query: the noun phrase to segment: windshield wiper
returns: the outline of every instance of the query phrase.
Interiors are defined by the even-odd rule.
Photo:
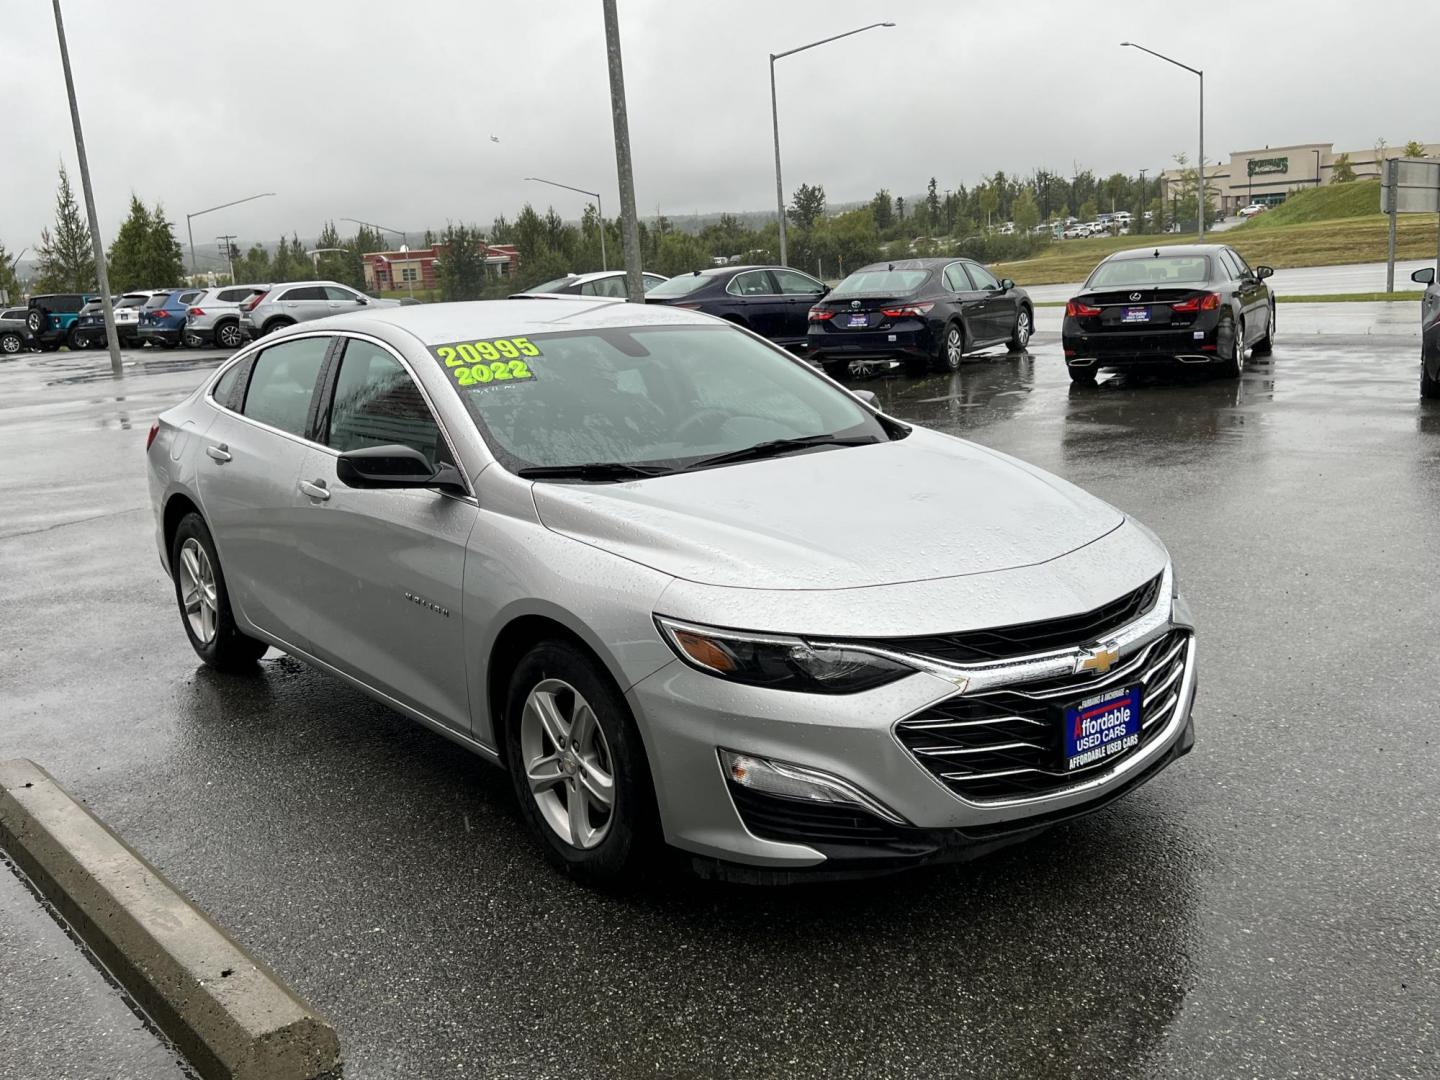
[[[855,446],[871,444],[882,441],[873,436],[842,437],[831,433],[811,436],[776,439],[762,442],[749,447],[701,459],[686,466],[686,471],[726,464],[774,457],[792,450],[823,446]]]
[[[566,465],[529,466],[518,470],[517,475],[522,478],[539,480],[548,479],[615,480],[653,477],[671,473],[676,470],[668,466],[648,466],[616,462],[591,462]]]

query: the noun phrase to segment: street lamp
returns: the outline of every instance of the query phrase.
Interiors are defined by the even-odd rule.
[[[1205,230],[1204,220],[1206,196],[1205,188],[1203,139],[1204,125],[1204,92],[1203,71],[1189,66],[1137,43],[1127,41],[1120,43],[1122,47],[1133,47],[1197,75],[1199,79],[1199,155],[1197,165],[1197,179],[1198,239],[1203,243]]]
[[[382,226],[374,223],[346,217],[340,220],[374,229],[383,232],[399,235],[402,237],[402,243],[408,247],[408,235],[405,231]]]
[[[193,239],[193,231],[191,225],[193,218],[236,205],[264,197],[273,197],[276,193],[261,193],[196,212],[187,214],[187,234],[189,242],[191,269],[192,276],[198,272],[196,262],[195,249]]]
[[[778,125],[778,110],[775,77],[775,60],[872,29],[895,27],[894,22],[878,22],[779,53],[769,54],[772,104],[772,119],[774,134],[775,166],[779,235],[779,263],[787,266],[786,221],[785,203],[781,173],[781,162]]]
[[[538,182],[591,196],[596,199],[597,213],[599,217],[602,270],[608,270],[608,265],[605,246],[605,222],[600,194],[557,182],[533,176],[522,178],[527,181]]]

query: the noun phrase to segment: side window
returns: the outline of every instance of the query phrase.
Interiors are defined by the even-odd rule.
[[[579,290],[582,295],[625,298],[627,296],[626,281],[624,277],[619,275],[583,283]]]
[[[299,287],[288,290],[279,299],[284,302],[322,300],[326,299],[324,289],[320,287]]]
[[[231,366],[216,382],[211,393],[216,402],[228,408],[233,407],[233,401],[241,373],[249,366],[245,360]]]
[[[758,270],[741,274],[734,278],[726,290],[733,294],[743,296],[758,296],[771,295],[775,294],[775,288],[771,281],[769,272],[764,270]]]
[[[189,292],[181,293],[179,296],[180,303],[186,305],[190,304],[194,299],[201,294],[197,291],[191,291]]]
[[[1251,269],[1240,254],[1233,249],[1225,248],[1223,254],[1229,255],[1237,270],[1237,276],[1243,276],[1248,273],[1252,273]]]
[[[319,372],[332,338],[314,337],[278,344],[263,351],[256,360],[241,412],[249,418],[301,437],[305,436],[310,405]]]
[[[781,294],[796,296],[818,297],[825,291],[824,285],[817,280],[797,271],[786,269],[777,269],[770,272]]]
[[[947,266],[944,271],[944,281],[947,288],[957,292],[969,292],[972,287],[964,272],[963,264],[954,263]]]
[[[1226,277],[1233,279],[1239,278],[1241,274],[1238,266],[1228,250],[1222,249],[1219,254],[1218,259],[1219,266]]]
[[[380,445],[403,445],[421,452],[431,463],[439,460],[443,442],[438,427],[422,394],[409,374],[395,358],[379,346],[360,340],[349,340],[341,361],[330,408],[325,443],[339,452]]]
[[[353,291],[343,288],[335,286],[325,286],[320,289],[324,294],[325,298],[331,301],[344,301],[353,303],[357,301],[358,295]]]
[[[974,284],[975,288],[982,290],[999,290],[1000,286],[998,280],[984,268],[977,264],[971,263],[965,265]]]

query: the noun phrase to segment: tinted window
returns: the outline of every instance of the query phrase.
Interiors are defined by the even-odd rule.
[[[189,291],[178,294],[178,299],[181,304],[189,304],[193,301],[200,295],[200,291]]]
[[[976,288],[983,290],[996,290],[1000,288],[998,280],[984,268],[974,263],[964,264]]]
[[[358,298],[358,294],[350,290],[334,286],[326,286],[322,288],[326,298],[332,301],[337,301],[356,302]]]
[[[628,296],[625,277],[620,275],[608,277],[586,282],[580,286],[579,292],[583,295],[623,298]]]
[[[218,291],[216,295],[216,299],[221,302],[230,303],[237,303],[243,301],[253,294],[253,290],[241,288],[235,289],[227,289]]]
[[[62,294],[39,298],[39,303],[48,310],[55,313],[76,313],[82,308],[86,300],[83,296],[71,294]]]
[[[305,436],[310,404],[315,383],[331,339],[326,336],[281,343],[263,351],[256,360],[242,411],[247,417],[299,436]]]
[[[1097,267],[1087,283],[1087,288],[1118,288],[1149,285],[1161,287],[1202,283],[1210,279],[1209,257],[1201,255],[1163,255],[1158,257],[1133,258],[1108,261]]]
[[[278,299],[282,301],[303,301],[326,300],[324,288],[316,286],[291,288]]]
[[[817,296],[825,292],[825,286],[817,280],[797,271],[786,269],[775,269],[770,272],[780,293],[787,295]]]
[[[168,293],[160,293],[151,297],[145,303],[144,310],[154,310],[164,307],[172,294]]]
[[[1238,252],[1233,249],[1226,249],[1223,251],[1230,256],[1241,275],[1252,273],[1251,269],[1248,264]]]
[[[887,297],[912,295],[923,285],[930,275],[928,269],[868,269],[855,272],[842,281],[830,294],[831,298],[845,296],[876,296]]]
[[[377,445],[404,445],[417,450],[433,463],[439,457],[438,450],[442,443],[438,427],[421,392],[403,366],[388,352],[369,342],[351,340],[347,344],[336,381],[330,412],[326,444],[341,452]]]
[[[738,274],[727,287],[727,291],[733,294],[744,296],[752,296],[773,295],[776,291],[771,279],[769,271],[759,270]]]
[[[971,287],[970,282],[964,271],[963,264],[955,263],[946,267],[944,273],[944,280],[947,287],[952,290],[958,292],[970,291]]]
[[[678,276],[668,279],[648,290],[647,295],[658,298],[674,298],[686,296],[708,286],[714,281],[714,277],[695,273]]]
[[[141,295],[130,295],[126,294],[115,306],[118,308],[129,308],[142,307],[148,302],[148,297]]]

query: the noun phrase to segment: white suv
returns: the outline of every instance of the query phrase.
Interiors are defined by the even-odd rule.
[[[240,327],[252,337],[258,337],[286,326],[340,314],[352,313],[366,307],[399,307],[399,301],[371,298],[350,287],[331,281],[308,281],[280,284],[242,304],[240,308]]]

